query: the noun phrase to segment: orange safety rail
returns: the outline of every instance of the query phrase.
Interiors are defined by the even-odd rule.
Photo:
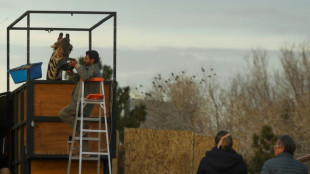
[[[102,94],[90,94],[85,98],[87,99],[98,100],[103,99],[104,95]]]
[[[104,78],[100,77],[94,77],[85,81],[88,82],[95,82],[104,81]]]

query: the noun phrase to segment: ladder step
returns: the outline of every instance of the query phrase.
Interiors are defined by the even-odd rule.
[[[85,155],[109,155],[109,153],[101,152],[83,152],[80,154]]]
[[[107,152],[109,150],[107,149],[100,149],[101,152]]]
[[[97,161],[98,159],[98,157],[82,157],[82,160]],[[72,160],[79,160],[79,157],[72,157]]]
[[[87,99],[96,100],[100,100],[101,98],[101,101],[104,97],[104,94],[90,94],[85,98]]]
[[[83,139],[82,137],[83,141],[99,141],[100,139],[96,137],[83,137]],[[75,140],[80,140],[80,137],[75,137]]]
[[[84,116],[83,121],[100,121],[100,118],[98,117],[85,117]],[[81,120],[80,116],[79,118],[78,116],[77,120]]]
[[[81,102],[82,103],[85,104],[83,103],[90,104],[102,104],[106,103],[102,100],[94,100],[86,99]]]
[[[82,132],[88,132],[101,133],[106,133],[109,131],[102,129],[104,130],[100,130],[88,129],[82,129]]]

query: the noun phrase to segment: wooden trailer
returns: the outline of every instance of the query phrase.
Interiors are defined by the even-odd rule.
[[[12,114],[13,118],[13,152],[13,169],[16,174],[27,173],[35,174],[62,173],[66,174],[67,165],[68,161],[69,145],[67,142],[68,136],[72,135],[72,128],[67,125],[59,119],[58,114],[59,111],[70,102],[71,94],[74,87],[73,83],[69,81],[57,81],[35,80],[31,80],[12,92],[11,97],[14,109]],[[108,118],[109,132],[112,132],[111,121],[111,81],[105,81],[104,86],[105,86],[106,104]],[[96,173],[96,161],[94,162],[83,162],[83,169],[89,173]],[[95,142],[89,142],[89,151],[96,151],[97,145]],[[78,168],[78,163],[73,162],[71,173],[76,173]],[[95,106],[91,115],[92,116],[98,115],[99,106]],[[102,139],[102,149],[106,144],[105,139]],[[106,158],[102,158],[104,163],[105,159]],[[89,134],[90,138],[93,134]]]

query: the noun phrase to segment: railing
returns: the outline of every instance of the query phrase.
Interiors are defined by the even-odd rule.
[[[305,162],[310,160],[310,154],[308,154],[306,155],[298,158],[296,159],[302,162]]]

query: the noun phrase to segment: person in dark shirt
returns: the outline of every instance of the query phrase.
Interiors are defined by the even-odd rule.
[[[232,137],[227,131],[221,131],[219,132],[218,132],[215,138],[215,146],[209,151],[207,151],[205,157],[201,158],[200,164],[198,168],[197,174],[247,174],[247,168],[245,163],[241,155],[237,153],[234,149],[232,149],[233,144]]]

